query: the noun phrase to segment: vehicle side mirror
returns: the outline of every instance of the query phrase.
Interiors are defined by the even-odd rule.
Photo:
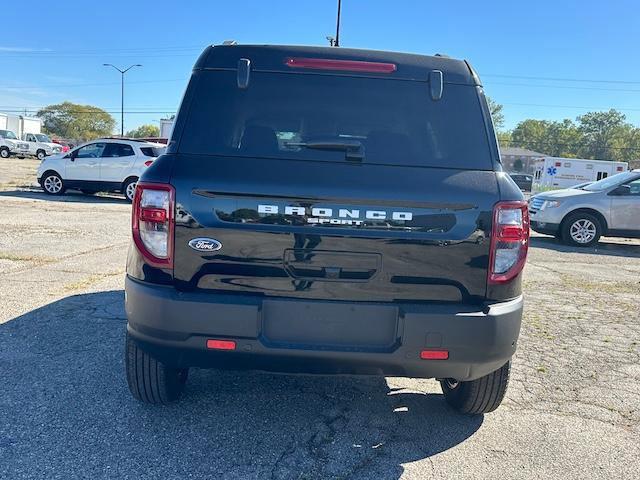
[[[610,192],[610,195],[620,196],[624,196],[632,194],[631,193],[631,186],[629,185],[620,185]]]

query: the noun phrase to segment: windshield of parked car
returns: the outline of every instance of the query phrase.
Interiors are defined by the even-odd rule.
[[[40,142],[47,143],[52,143],[50,139],[47,135],[43,134],[35,134],[36,139]]]
[[[583,190],[590,191],[602,191],[614,187],[623,183],[628,180],[632,179],[638,176],[638,174],[630,171],[626,171],[612,176],[593,183],[582,188]]]
[[[16,134],[15,136],[14,132],[6,130],[0,130],[0,137],[7,139],[17,139]]]

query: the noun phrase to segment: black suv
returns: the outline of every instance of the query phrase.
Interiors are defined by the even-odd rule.
[[[462,413],[482,413],[494,410],[504,397],[522,316],[521,276],[529,241],[528,211],[521,192],[502,169],[490,115],[479,79],[467,62],[442,57],[337,48],[232,45],[208,47],[197,61],[179,111],[167,152],[156,160],[137,184],[132,217],[133,242],[128,257],[126,285],[127,338],[126,361],[128,384],[135,397],[150,404],[176,400],[183,389],[189,367],[244,368],[285,372],[391,375],[440,379],[446,400]]]
[[[514,173],[510,173],[510,176],[521,190],[530,192],[532,188],[533,175]]]

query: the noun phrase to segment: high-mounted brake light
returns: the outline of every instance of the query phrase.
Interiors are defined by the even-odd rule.
[[[511,201],[507,202],[500,202],[495,205],[493,212],[493,221],[491,237],[489,264],[488,282],[492,284],[499,284],[508,282],[517,276],[524,267],[528,250],[529,238],[529,215],[527,202],[521,201]]]
[[[173,248],[175,191],[172,185],[138,182],[136,188],[132,208],[132,232],[134,243],[148,264],[163,268],[173,268]]]
[[[347,71],[358,72],[383,73],[391,73],[397,70],[396,64],[390,63],[332,59],[310,58],[291,57],[285,60],[285,64],[292,68],[303,68],[321,70]]]

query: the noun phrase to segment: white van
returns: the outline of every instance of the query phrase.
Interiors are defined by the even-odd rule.
[[[573,158],[552,157],[545,157],[536,163],[532,187],[532,192],[537,193],[545,191],[569,188],[581,183],[597,181],[628,170],[628,163],[602,160],[577,159]]]

